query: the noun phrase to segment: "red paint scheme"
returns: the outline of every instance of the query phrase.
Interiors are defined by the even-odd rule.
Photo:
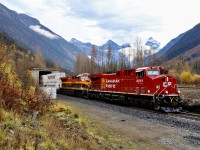
[[[179,94],[177,90],[177,86],[176,79],[168,75],[167,74],[167,69],[159,66],[157,67],[145,67],[141,68],[118,71],[116,73],[108,74],[90,74],[89,77],[91,80],[91,85],[89,91],[96,91],[112,93],[120,93],[138,95],[155,96],[153,95],[172,96],[179,96]]]

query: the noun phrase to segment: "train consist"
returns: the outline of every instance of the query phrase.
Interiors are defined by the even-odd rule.
[[[104,73],[94,74],[82,74],[78,76],[61,78],[62,82],[62,86],[60,89],[60,94],[67,94],[77,96],[90,98],[95,99],[100,99],[116,101],[122,101],[130,105],[140,105],[144,106],[152,107],[156,110],[163,110],[166,112],[178,112],[181,108],[181,104],[182,100],[180,96],[180,92],[177,89],[177,84],[176,79],[169,75],[168,76],[168,71],[165,67],[157,66],[155,67],[144,67],[140,68],[117,71],[114,73],[108,74]]]

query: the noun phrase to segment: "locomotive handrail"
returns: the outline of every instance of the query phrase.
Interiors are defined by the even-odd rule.
[[[162,89],[161,91],[158,95],[158,96],[161,95],[162,92],[167,89],[168,86],[167,85],[164,89],[163,87],[163,91]]]
[[[158,90],[154,92],[154,95],[161,89],[159,88]]]

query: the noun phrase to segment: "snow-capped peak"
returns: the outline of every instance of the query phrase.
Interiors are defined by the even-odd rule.
[[[160,46],[160,42],[159,42],[153,38],[151,36],[145,44],[145,46],[149,46],[150,48],[156,50],[157,48],[158,50]]]
[[[73,38],[68,42],[75,44],[81,44],[82,42],[74,38]]]

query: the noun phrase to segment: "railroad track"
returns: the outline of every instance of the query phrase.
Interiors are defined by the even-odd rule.
[[[184,110],[177,113],[168,113],[160,111],[156,111],[152,109],[145,109],[145,108],[130,106],[132,107],[128,107],[130,108],[139,110],[153,113],[158,113],[158,114],[171,116],[178,117],[183,119],[187,119],[191,120],[200,121],[200,114],[187,111]]]
[[[187,111],[183,111],[178,113],[172,114],[168,114],[170,115],[181,118],[193,120],[198,121],[200,121],[200,114],[189,112]]]
[[[125,105],[120,105],[123,103],[114,103],[111,101],[105,102],[107,101],[94,100],[90,100],[93,101],[94,101],[102,103],[109,103],[111,105],[115,105],[123,107],[125,107],[137,110],[148,112],[152,113],[156,113],[162,115],[177,117],[181,118],[182,119],[187,119],[191,120],[200,121],[200,114],[194,113],[188,111],[184,111],[186,110],[176,113],[166,113],[161,111],[157,111],[152,109],[149,109],[138,106],[128,106],[124,104]],[[84,98],[74,97],[70,96],[68,97],[82,99],[84,100]]]

